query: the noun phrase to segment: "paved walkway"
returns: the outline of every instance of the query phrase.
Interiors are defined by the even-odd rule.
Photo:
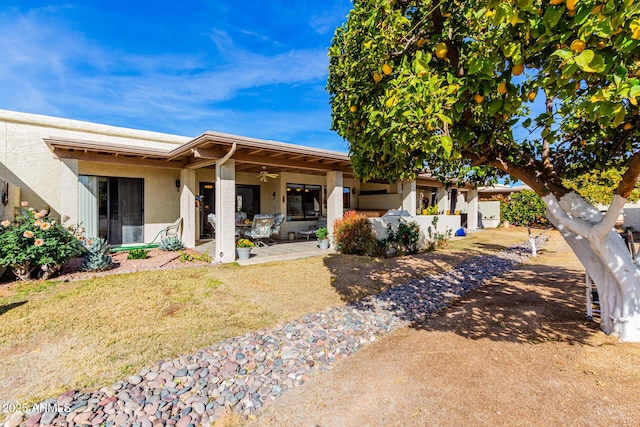
[[[278,240],[276,244],[272,244],[267,247],[256,247],[252,249],[250,259],[246,260],[237,260],[238,264],[243,266],[275,261],[289,260],[316,256],[335,252],[334,248],[323,250],[318,247],[319,242],[315,240],[297,240],[293,241],[285,240]],[[215,240],[199,242],[194,249],[204,253],[206,250],[212,256],[215,252]]]

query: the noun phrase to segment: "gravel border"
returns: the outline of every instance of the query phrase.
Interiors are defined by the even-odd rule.
[[[356,303],[306,315],[293,321],[226,340],[187,356],[165,360],[122,381],[89,393],[70,391],[35,405],[27,411],[14,413],[2,427],[51,425],[64,426],[86,425],[111,427],[123,425],[141,427],[176,425],[180,427],[211,424],[232,410],[246,418],[254,416],[261,407],[277,398],[286,391],[304,384],[313,374],[331,369],[337,361],[356,352],[359,348],[402,327],[420,325],[463,295],[527,261],[532,250],[527,241],[493,255],[479,256],[458,264],[452,271],[415,280],[386,290],[378,295],[368,297]],[[537,236],[536,247],[541,248],[547,241],[546,236]]]

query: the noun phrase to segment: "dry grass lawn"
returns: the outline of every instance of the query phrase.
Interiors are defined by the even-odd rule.
[[[4,285],[0,293],[0,402],[32,403],[71,389],[96,388],[110,384],[162,359],[187,354],[225,339],[353,300],[416,277],[449,269],[466,257],[498,250],[526,238],[526,230],[506,229],[472,234],[464,239],[453,239],[447,250],[405,258],[377,259],[335,255],[244,267],[233,266],[188,268],[178,270],[152,271],[102,277],[76,282],[40,282]]]
[[[551,231],[552,237],[539,256],[468,294],[420,328],[405,328],[381,339],[338,363],[332,371],[314,377],[304,386],[287,393],[263,411],[251,425],[272,426],[585,426],[599,425],[640,426],[640,343],[623,344],[599,331],[596,323],[585,320],[584,270],[560,235]]]

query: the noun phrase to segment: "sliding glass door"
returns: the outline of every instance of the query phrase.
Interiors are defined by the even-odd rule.
[[[82,175],[79,178],[79,218],[85,230],[85,237],[103,237],[111,244],[144,243],[144,179],[138,178],[103,177]]]

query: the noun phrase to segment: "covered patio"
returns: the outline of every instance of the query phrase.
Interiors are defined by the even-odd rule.
[[[148,243],[158,232],[178,219],[182,219],[182,239],[185,246],[195,248],[203,237],[216,238],[206,243],[209,254],[219,263],[235,262],[236,258],[235,239],[246,231],[247,224],[255,214],[284,215],[285,219],[275,238],[282,250],[271,246],[263,250],[283,256],[294,244],[282,244],[290,234],[307,230],[325,218],[330,237],[333,233],[334,220],[342,217],[344,211],[353,209],[381,215],[389,209],[405,211],[412,215],[421,214],[425,203],[437,204],[441,215],[449,215],[453,220],[456,199],[468,210],[468,229],[476,229],[477,191],[473,188],[462,188],[458,191],[448,189],[425,173],[413,181],[389,182],[362,182],[354,177],[348,154],[320,149],[208,131],[182,144],[151,144],[147,146],[105,140],[85,140],[57,137],[43,138],[55,158],[66,162],[80,182],[75,194],[68,193],[69,202],[74,198],[79,208],[77,216],[82,222],[84,216],[95,215],[95,209],[83,209],[87,195],[82,181],[91,176],[121,176],[139,180],[140,220],[134,226],[139,239],[132,243]],[[316,255],[318,249],[313,240],[292,252],[312,250]],[[206,220],[210,214],[215,214],[215,224]],[[91,200],[98,200],[98,194],[87,194]],[[259,257],[267,258],[266,252]]]
[[[289,260],[317,256],[336,252],[334,246],[327,249],[320,249],[318,240],[308,240],[304,239],[288,240],[281,239],[275,244],[264,247],[252,247],[250,259],[246,260],[236,260],[237,263],[244,266],[269,262]],[[195,249],[200,252],[212,253],[216,245],[214,240],[197,242]]]

